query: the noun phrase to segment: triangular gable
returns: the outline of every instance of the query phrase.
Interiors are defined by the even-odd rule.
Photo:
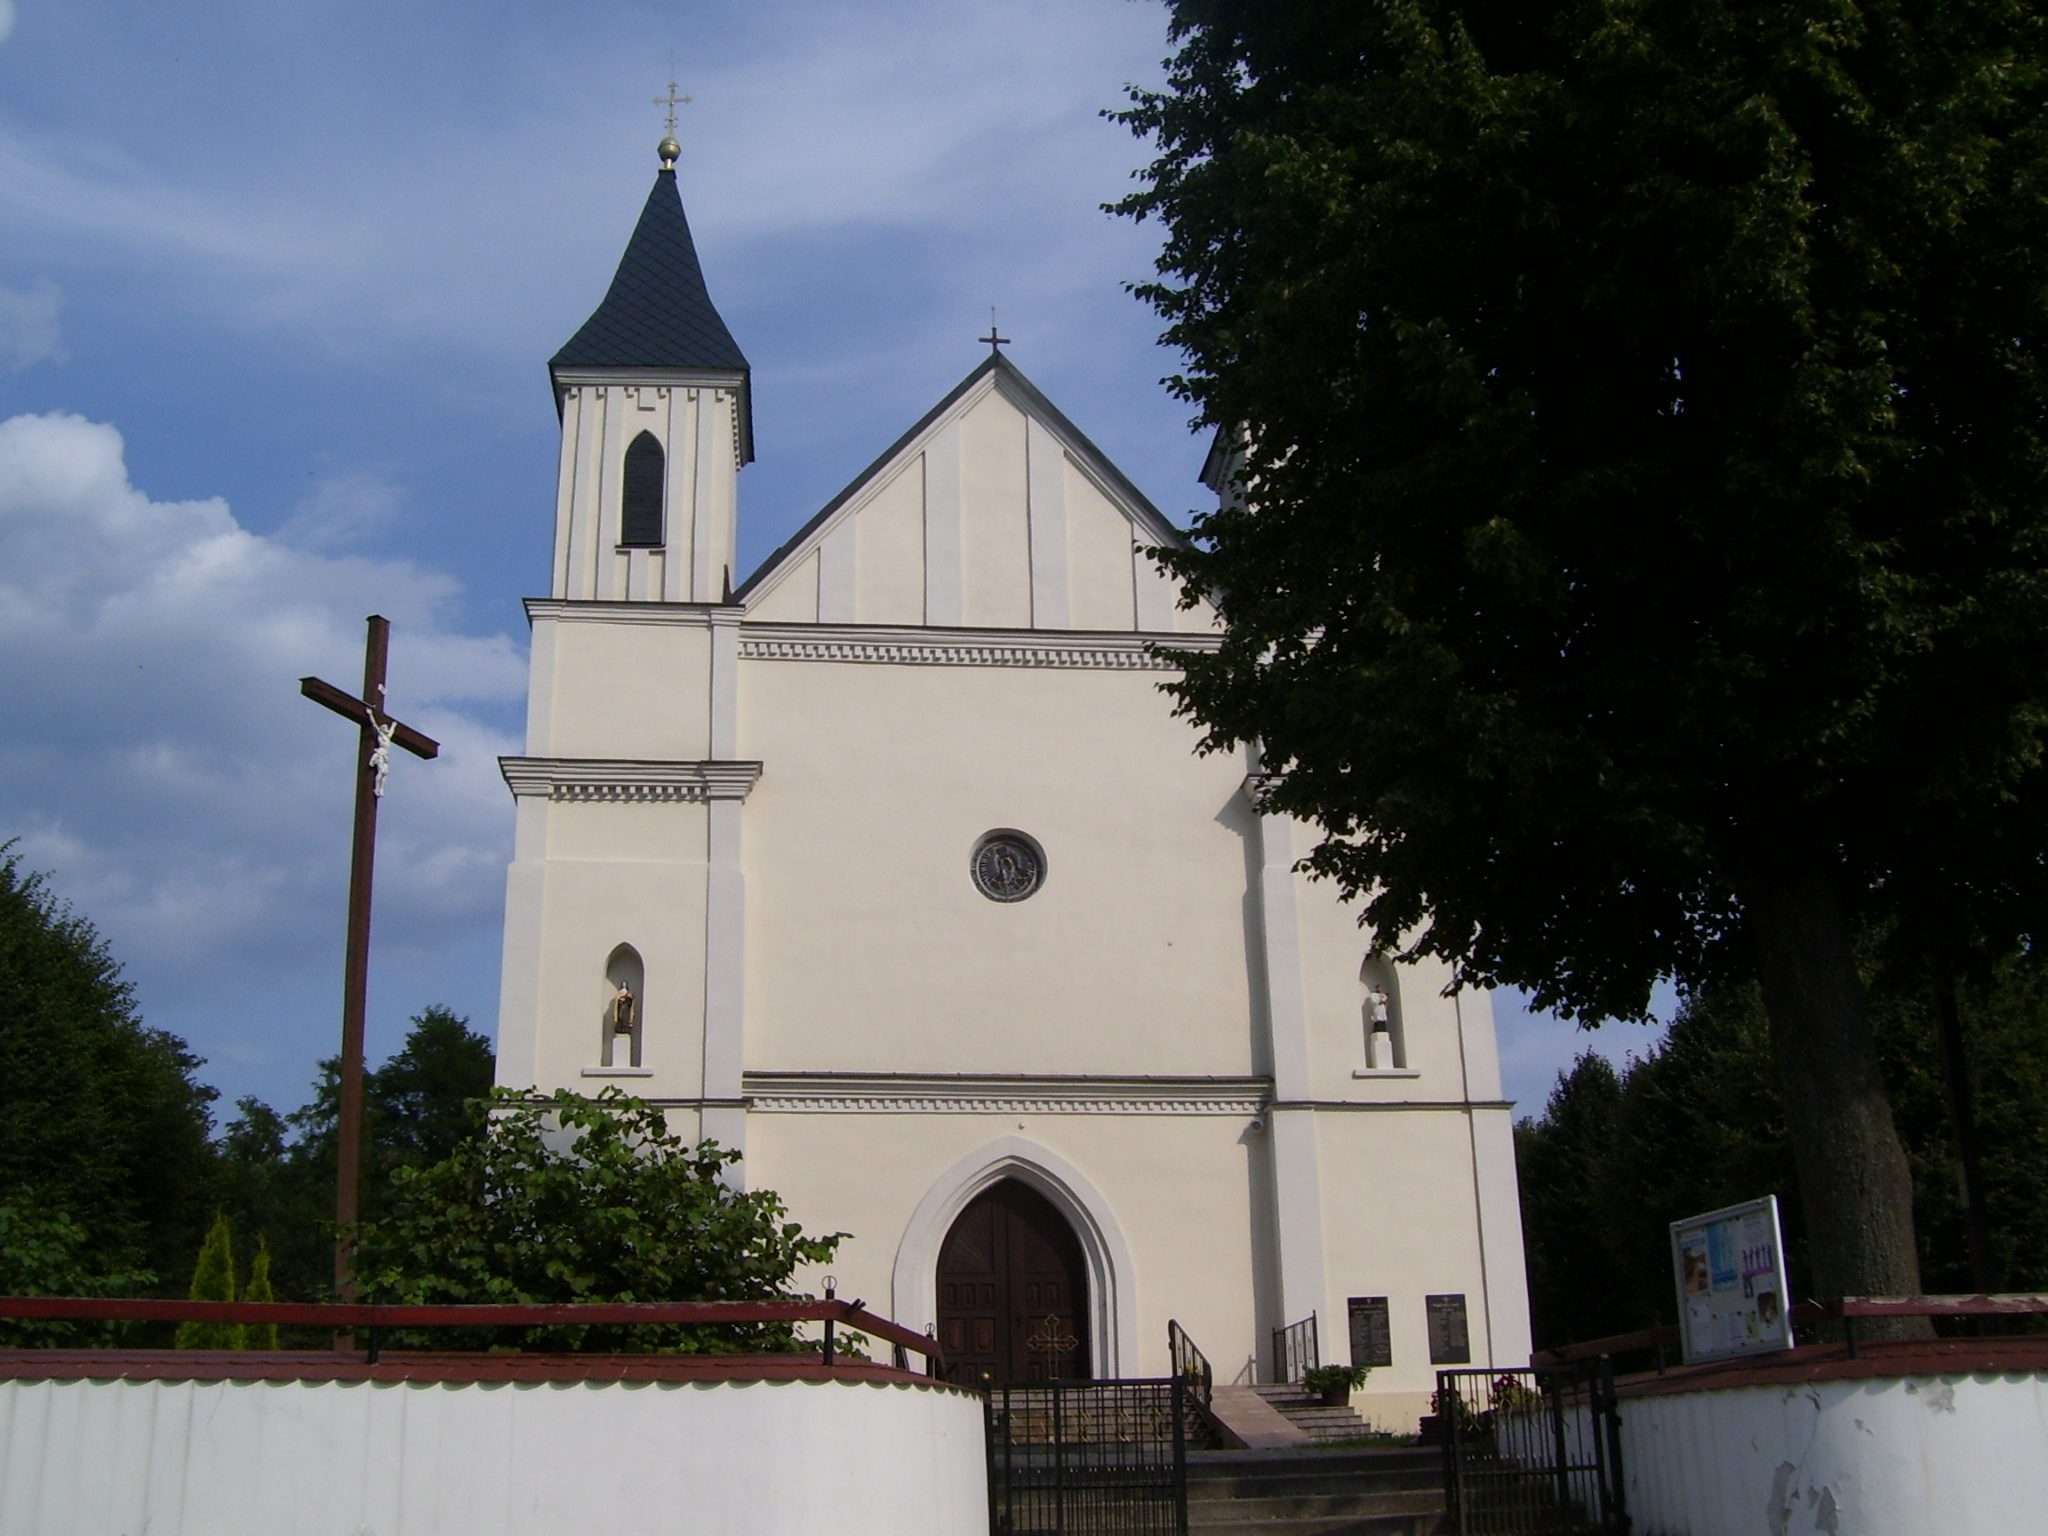
[[[768,559],[735,594],[753,620],[1013,629],[1166,632],[1210,629],[1214,615],[1178,612],[1172,581],[1141,553],[1144,547],[1182,543],[1185,536],[1005,356],[995,352]]]

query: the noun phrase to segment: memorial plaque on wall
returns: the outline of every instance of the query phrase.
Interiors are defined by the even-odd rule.
[[[1432,1294],[1425,1297],[1431,1363],[1439,1365],[1470,1364],[1470,1349],[1465,1296],[1461,1294]]]
[[[1385,1367],[1392,1364],[1388,1297],[1350,1297],[1347,1304],[1351,1363],[1355,1366]]]

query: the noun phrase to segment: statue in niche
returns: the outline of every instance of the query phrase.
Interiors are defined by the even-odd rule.
[[[1376,981],[1367,992],[1364,1006],[1368,1021],[1367,1066],[1375,1070],[1385,1070],[1397,1066],[1390,1024],[1390,998],[1383,986]]]
[[[632,1033],[636,1020],[636,1000],[629,987],[621,983],[610,1007],[612,1029],[615,1034],[628,1035]]]

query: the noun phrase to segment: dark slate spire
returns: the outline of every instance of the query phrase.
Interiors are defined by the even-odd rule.
[[[674,169],[664,166],[656,180],[604,301],[551,360],[550,368],[683,368],[748,374],[749,364],[710,300],[678,191]]]
[[[662,166],[604,300],[550,362],[551,379],[565,369],[679,369],[738,375],[739,453],[742,464],[753,459],[749,364],[711,301],[682,206],[673,166],[680,151],[671,135],[659,147]]]

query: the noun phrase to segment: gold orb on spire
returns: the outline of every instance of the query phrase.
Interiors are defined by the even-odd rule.
[[[675,164],[680,155],[680,145],[672,135],[662,138],[657,148],[657,153],[664,171],[673,170]]]

